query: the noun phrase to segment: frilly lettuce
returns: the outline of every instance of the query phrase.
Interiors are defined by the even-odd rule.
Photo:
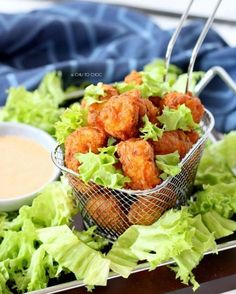
[[[55,133],[56,138],[59,143],[64,143],[65,140],[68,135],[78,128],[86,125],[87,123],[87,113],[88,113],[87,109],[81,107],[80,103],[75,103],[70,107],[65,110],[60,117],[60,120],[55,124],[56,134]]]
[[[78,279],[82,279],[85,284],[91,286],[95,285],[99,285],[103,286],[106,285],[110,267],[110,261],[106,258],[99,252],[91,248],[78,239],[68,227],[66,225],[60,226],[41,229],[37,231],[39,238],[43,244],[42,246],[46,251],[49,254],[57,261],[59,265],[68,269],[75,274]]]
[[[21,122],[27,124],[29,124],[42,129],[51,134],[54,135],[55,132],[54,125],[58,120],[63,110],[59,105],[64,99],[63,91],[61,85],[61,76],[54,72],[47,74],[42,81],[38,89],[33,92],[27,91],[24,87],[12,88],[10,87],[6,104],[0,112],[0,121],[8,121]]]
[[[76,158],[80,162],[79,171],[80,176],[83,181],[87,182],[91,180],[96,183],[110,188],[122,188],[125,183],[129,181],[129,179],[123,175],[121,170],[117,169],[114,165],[118,162],[118,160],[115,155],[116,150],[116,146],[111,146],[100,149],[98,154],[93,153],[91,151],[85,154],[80,153],[76,154]]]
[[[207,184],[214,185],[218,183],[236,183],[236,177],[234,172],[233,172],[236,167],[236,157],[235,153],[236,139],[236,132],[234,131],[225,136],[224,139],[218,142],[207,147],[200,162],[195,182],[196,185],[202,185]]]
[[[160,128],[159,128],[154,124],[150,122],[147,115],[143,116],[142,120],[144,124],[144,126],[138,130],[142,133],[142,134],[139,136],[145,140],[152,139],[153,141],[157,141],[160,137],[161,139],[164,130]]]
[[[174,130],[181,129],[185,131],[188,131],[192,129],[195,129],[199,126],[193,120],[192,113],[191,115],[191,110],[183,104],[179,105],[177,109],[172,109],[166,106],[164,108],[162,115],[158,117],[158,119],[164,126],[166,131],[170,131]]]
[[[97,83],[99,84],[95,85],[92,84],[85,88],[83,101],[87,104],[85,105],[88,106],[96,102],[97,103],[101,102],[98,98],[105,95],[105,92],[103,88],[103,83]]]
[[[96,234],[96,226],[93,226],[88,229],[89,230],[83,231],[74,231],[74,233],[80,240],[91,248],[95,250],[101,250],[109,244],[109,241],[101,236]]]
[[[205,225],[208,229],[209,231],[213,233],[215,238],[218,239],[225,237],[234,233],[235,230],[236,232],[236,222],[232,220],[230,220],[222,216],[214,210],[211,210],[206,213],[202,214],[202,219]]]
[[[180,210],[169,210],[156,222],[152,225],[148,226],[132,226],[116,241],[107,256],[111,261],[111,268],[123,276],[128,277],[132,270],[136,265],[138,260],[145,260],[149,262],[151,269],[155,269],[160,263],[173,259],[177,265],[174,268],[178,277],[185,283],[191,282],[196,290],[198,285],[194,278],[192,271],[203,257],[203,253],[208,250],[216,250],[216,244],[213,236],[202,222],[201,216],[192,217],[192,216],[185,207]]]
[[[172,87],[172,91],[176,91],[181,93],[185,93],[187,81],[188,74],[186,73],[179,75],[177,79],[174,83]],[[189,87],[189,91],[193,93],[194,93],[194,91],[195,87],[200,80],[201,80],[204,75],[204,72],[200,71],[196,72],[194,72],[192,73],[191,82]]]
[[[70,223],[71,217],[79,210],[76,207],[76,202],[75,198],[72,193],[70,186],[65,182],[53,182],[45,187],[41,193],[35,198],[31,206],[22,206],[19,211],[19,216],[10,222],[5,224],[5,227],[12,229],[18,230],[23,224],[25,220],[31,220],[36,226],[41,227],[46,227],[50,226],[61,225]]]
[[[158,168],[164,172],[159,176],[163,179],[166,179],[169,175],[171,176],[175,176],[180,173],[181,169],[180,162],[180,157],[178,151],[175,151],[175,152],[163,155],[156,155],[155,157],[155,161]]]
[[[143,70],[139,72],[142,78],[143,83],[140,85],[133,83],[128,84],[124,82],[114,84],[117,89],[118,89],[119,93],[123,93],[130,90],[135,89],[140,90],[143,98],[147,98],[151,96],[157,96],[162,97],[166,93],[171,90],[172,85],[174,84],[178,76],[182,72],[179,68],[173,65],[170,65],[169,70],[167,77],[167,82],[163,82],[164,77],[165,73],[165,65],[163,60],[158,59],[153,61],[152,63],[146,65]]]
[[[221,183],[211,186],[210,185],[204,186],[204,190],[197,192],[194,198],[190,203],[190,209],[193,214],[201,213],[202,214],[207,212],[213,210],[217,212],[222,216],[226,218],[231,218],[236,211],[236,183],[224,184],[226,183]]]

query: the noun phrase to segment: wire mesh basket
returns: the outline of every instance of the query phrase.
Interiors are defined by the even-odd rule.
[[[196,144],[192,148],[181,161],[181,171],[177,176],[168,178],[159,185],[152,189],[143,191],[139,190],[113,189],[98,185],[93,182],[85,183],[80,179],[78,174],[68,169],[64,165],[64,157],[62,145],[58,145],[52,153],[52,158],[54,162],[62,171],[66,175],[73,190],[79,200],[82,216],[86,227],[96,225],[99,234],[111,240],[115,240],[131,225],[136,224],[149,225],[153,223],[168,209],[185,204],[192,191],[193,184],[197,169],[205,144],[206,140],[214,125],[214,119],[211,113],[206,109],[203,118],[201,122],[201,126],[203,134]]]

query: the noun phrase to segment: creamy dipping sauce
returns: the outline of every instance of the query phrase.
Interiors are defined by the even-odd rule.
[[[49,152],[40,144],[28,138],[24,137],[7,135],[8,136],[0,136],[0,199],[15,198],[35,191],[40,188],[50,180],[53,176],[54,166],[51,160]]]

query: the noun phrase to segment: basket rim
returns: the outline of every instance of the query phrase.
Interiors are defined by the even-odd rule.
[[[215,120],[211,112],[205,108],[204,107],[205,113],[208,117],[210,122],[208,126],[207,125],[207,129],[197,142],[192,147],[181,161],[180,163],[182,166],[204,141],[205,142],[213,128],[215,123]],[[170,176],[160,184],[153,188],[152,189],[140,190],[122,189],[105,187],[105,188],[121,192],[128,194],[134,194],[136,195],[156,192],[165,187],[170,182],[178,175],[174,176]],[[71,175],[79,178],[80,174],[75,172],[60,164],[57,159],[56,155],[63,144],[57,144],[55,148],[52,150],[51,155],[52,160],[55,165],[63,172],[67,173]],[[88,184],[93,183],[92,181],[89,181]],[[102,185],[99,185],[95,183],[96,185],[100,186]]]

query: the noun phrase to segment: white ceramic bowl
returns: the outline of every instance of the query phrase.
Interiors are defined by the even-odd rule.
[[[43,146],[47,150],[50,152],[55,148],[56,142],[50,135],[43,131],[34,127],[24,124],[20,123],[6,122],[0,122],[0,136],[11,135],[23,137],[31,139]],[[13,198],[5,198],[7,199],[0,198],[0,211],[13,211],[18,209],[22,206],[31,204],[35,196],[42,190],[44,186],[58,178],[60,174],[60,171],[55,165],[52,177],[40,188],[30,193],[20,196]],[[14,178],[11,183],[14,185]]]

